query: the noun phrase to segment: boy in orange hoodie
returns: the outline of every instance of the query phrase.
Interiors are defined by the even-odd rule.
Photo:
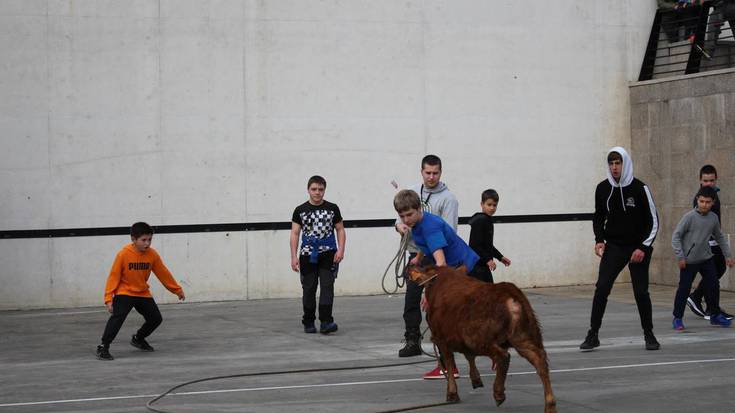
[[[162,318],[158,307],[151,295],[147,281],[152,270],[163,285],[181,300],[186,299],[183,290],[175,280],[156,251],[150,247],[153,234],[153,228],[145,222],[137,222],[131,226],[131,235],[132,243],[125,246],[118,253],[113,264],[105,287],[104,302],[111,314],[104,331],[101,342],[96,351],[97,358],[103,360],[114,360],[113,356],[109,352],[109,346],[116,336],[130,311],[134,308],[144,317],[145,322],[132,337],[130,344],[143,351],[154,351],[153,347],[149,345],[145,339],[161,324]]]

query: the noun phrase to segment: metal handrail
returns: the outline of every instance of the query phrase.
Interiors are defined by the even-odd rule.
[[[700,6],[692,6],[686,9],[670,10],[658,10],[654,18],[645,55],[641,67],[639,80],[649,80],[656,76],[674,73],[689,74],[721,67],[735,67],[735,54],[725,48],[720,51],[728,54],[712,54],[722,42],[735,38],[733,31],[735,21],[727,19],[720,14],[722,20],[714,20],[716,13],[712,13],[714,1],[706,1]],[[688,46],[689,50],[685,52],[669,53],[664,56],[659,56],[660,51],[685,48]],[[670,39],[667,34],[672,34],[677,38],[683,27],[684,37],[679,41]],[[677,65],[682,66],[687,65],[685,69],[658,71]],[[726,21],[730,23],[730,30],[720,30],[719,26],[723,25]],[[681,61],[673,62],[666,62],[661,59],[670,59],[680,57]],[[685,17],[671,19],[672,15],[677,16],[686,10]],[[727,62],[717,62],[724,58]],[[682,58],[688,55],[688,59]],[[687,40],[689,44],[683,42]]]

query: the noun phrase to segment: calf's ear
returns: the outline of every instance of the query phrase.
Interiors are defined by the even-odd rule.
[[[420,282],[426,275],[424,271],[421,267],[414,265],[410,265],[408,268],[407,272],[410,279],[415,282]]]

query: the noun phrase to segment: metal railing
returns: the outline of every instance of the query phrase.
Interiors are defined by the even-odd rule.
[[[639,81],[678,75],[697,73],[704,71],[735,67],[735,37],[732,32],[735,27],[735,17],[732,12],[735,8],[735,0],[730,0],[733,4],[727,7],[724,1],[707,1],[700,5],[672,10],[657,10],[639,76]]]

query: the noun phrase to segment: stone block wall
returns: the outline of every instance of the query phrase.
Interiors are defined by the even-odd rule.
[[[657,237],[651,270],[651,283],[674,285],[678,284],[678,273],[671,245],[672,232],[683,214],[692,207],[693,197],[699,186],[698,171],[703,164],[712,164],[717,168],[722,208],[722,228],[732,244],[735,232],[735,69],[729,69],[693,75],[635,83],[630,86],[631,118],[631,144],[635,175],[649,185],[653,193],[659,214],[661,227]],[[730,269],[721,279],[722,289],[735,290],[735,270]]]

